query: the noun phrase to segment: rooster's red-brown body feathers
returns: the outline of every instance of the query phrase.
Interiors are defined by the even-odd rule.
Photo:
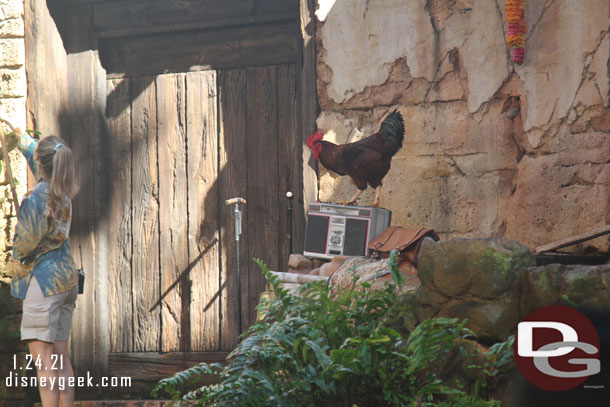
[[[359,190],[364,191],[368,185],[374,188],[381,187],[383,179],[390,169],[391,159],[402,146],[404,135],[404,123],[401,115],[396,109],[386,117],[382,123],[378,132],[359,141],[339,145],[323,140],[323,133],[317,132],[311,135],[307,141],[307,146],[312,150],[315,157],[327,169],[340,175],[346,175],[350,176]]]

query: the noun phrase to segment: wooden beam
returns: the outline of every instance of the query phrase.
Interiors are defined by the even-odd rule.
[[[296,22],[296,16],[292,13],[278,13],[266,15],[241,17],[216,20],[197,21],[186,23],[163,24],[151,26],[110,30],[101,30],[96,32],[97,37],[101,39],[141,36],[156,34],[164,34],[182,31],[205,30],[227,28],[276,23]]]
[[[220,21],[235,18],[244,18],[268,15],[276,13],[289,15],[294,19],[298,18],[299,8],[298,0],[183,0],[179,1],[157,0],[128,0],[94,5],[94,28],[96,32],[146,28],[167,25]]]
[[[153,381],[168,377],[174,374],[203,362],[208,363],[224,363],[230,352],[219,351],[217,352],[182,352],[166,353],[146,352],[124,353],[110,353],[108,357],[109,375],[121,377],[130,377],[134,380],[140,380]]]
[[[296,273],[271,271],[271,273],[277,277],[279,281],[284,283],[305,284],[310,282],[321,281],[326,281],[329,279],[326,277],[313,275],[309,275]]]
[[[606,225],[592,231],[582,234],[564,239],[545,245],[536,248],[534,251],[535,254],[539,254],[555,250],[587,241],[610,233],[610,225]]]
[[[110,78],[129,76],[138,76],[155,75],[164,73],[197,71],[213,69],[228,69],[249,66],[269,65],[295,62],[297,57],[298,35],[296,23],[279,23],[271,25],[243,27],[210,31],[199,31],[131,38],[100,40],[100,58]]]

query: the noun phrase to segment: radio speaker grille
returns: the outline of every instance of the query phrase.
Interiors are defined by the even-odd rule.
[[[345,230],[345,242],[343,252],[343,254],[349,256],[366,254],[368,220],[364,220],[347,218]]]
[[[305,239],[305,251],[319,253],[325,253],[326,249],[326,237],[328,233],[330,217],[326,216],[309,215],[308,220],[308,232]]]

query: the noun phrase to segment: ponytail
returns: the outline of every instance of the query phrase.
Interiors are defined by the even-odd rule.
[[[48,176],[50,184],[50,192],[54,195],[59,197],[66,196],[71,199],[77,194],[79,187],[75,169],[73,153],[69,147],[64,144],[63,140],[55,136],[51,136],[43,139],[38,144],[37,151],[43,172]]]
[[[78,191],[78,184],[76,181],[76,175],[72,151],[67,146],[58,144],[61,148],[56,149],[53,159],[53,170],[50,182],[50,187],[51,193],[57,196],[66,196],[70,198],[74,197]]]

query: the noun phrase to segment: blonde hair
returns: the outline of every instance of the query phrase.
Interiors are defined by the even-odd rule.
[[[37,148],[38,159],[42,167],[41,169],[49,179],[50,183],[50,192],[54,195],[59,197],[66,196],[72,199],[77,193],[79,188],[79,184],[77,179],[72,150],[68,147],[62,139],[56,136],[50,136],[44,138],[39,141]]]

